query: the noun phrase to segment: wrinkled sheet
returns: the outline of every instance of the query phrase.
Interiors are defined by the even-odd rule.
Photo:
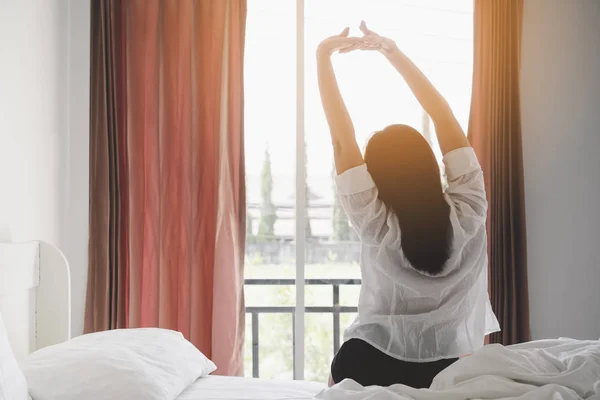
[[[324,384],[305,381],[292,381],[259,379],[236,377],[214,376],[209,376],[200,378],[186,389],[176,400],[285,400],[304,400],[313,399],[316,394],[320,392],[325,388]]]
[[[357,399],[384,400],[491,399],[508,399],[531,400],[549,399],[556,400],[573,400],[577,399],[600,400],[600,341],[581,341],[570,339],[559,339],[530,342],[513,346],[489,345],[472,355],[461,359],[439,374],[435,379],[430,389],[415,389],[402,385],[395,385],[388,388],[376,387],[363,387],[351,380],[346,380],[316,396],[320,400],[352,400]]]

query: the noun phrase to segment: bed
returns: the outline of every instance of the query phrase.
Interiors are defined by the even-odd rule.
[[[233,377],[211,376],[211,362],[203,357],[196,349],[186,348],[187,341],[171,332],[148,332],[144,330],[129,330],[112,348],[108,342],[112,339],[103,337],[93,342],[80,336],[76,338],[71,338],[71,289],[69,264],[59,249],[44,241],[32,241],[23,243],[0,243],[0,311],[9,344],[16,360],[22,368],[34,400],[56,399],[59,390],[73,390],[73,376],[80,380],[90,379],[99,365],[126,361],[114,359],[81,358],[80,353],[94,348],[110,353],[121,343],[147,340],[144,335],[159,335],[167,341],[173,340],[176,348],[172,361],[173,368],[179,368],[185,361],[178,362],[175,355],[178,349],[182,352],[181,359],[195,351],[195,365],[204,364],[204,371],[189,373],[178,382],[179,388],[173,388],[172,393],[178,393],[171,399],[166,392],[156,397],[167,400],[233,399],[311,399],[325,388],[324,384],[300,381],[286,381]],[[127,379],[128,383],[139,381],[124,390],[130,400],[140,399],[151,400],[151,394],[134,393],[136,386],[145,386],[147,392],[157,391],[151,387],[157,375],[143,377],[153,365],[142,365],[132,356],[121,371],[132,370],[134,374]],[[148,346],[155,349],[146,353],[134,353],[139,359],[147,358],[153,360],[164,369],[169,368],[166,352],[172,352],[170,348],[165,351],[160,340]],[[99,387],[100,396],[91,396],[74,390],[72,397],[93,400],[120,398],[118,394],[110,394],[106,387]],[[40,356],[46,357],[34,368],[30,365]],[[56,365],[50,370],[46,370],[49,359]],[[61,400],[69,398],[70,393],[60,393]],[[2,396],[2,378],[0,381],[0,400],[4,400]],[[60,374],[66,377],[63,389]],[[111,384],[114,393],[120,391]],[[107,332],[113,337],[118,332]],[[130,353],[136,349],[127,348]],[[0,378],[3,372],[0,364]],[[166,379],[173,380],[173,374]],[[50,394],[48,387],[55,391]]]
[[[38,349],[66,341],[71,338],[71,289],[69,264],[60,250],[48,243],[41,241],[31,241],[20,243],[0,243],[0,310],[7,328],[8,338],[17,359],[21,360],[26,356]]]
[[[419,390],[400,385],[389,387],[363,387],[348,379],[328,389],[319,383],[212,376],[216,366],[178,332],[152,328],[109,331],[71,338],[70,283],[68,262],[59,250],[43,241],[15,244],[0,243],[0,400],[38,400],[112,400],[116,399],[141,400],[261,399],[330,400],[421,400],[478,398],[531,400],[544,399],[569,400],[600,400],[600,340],[578,340],[565,338],[530,342],[514,346],[490,345],[458,361],[437,376],[430,389]]]

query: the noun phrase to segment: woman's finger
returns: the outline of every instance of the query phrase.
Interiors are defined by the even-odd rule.
[[[352,46],[357,44],[364,43],[364,42],[363,38],[355,37],[347,37],[343,38],[340,38],[336,44],[336,47],[339,49],[346,47]]]
[[[363,38],[357,37],[341,37],[337,34],[336,36],[329,38],[323,42],[322,42],[320,46],[323,46],[333,52],[340,51],[347,48],[360,44],[364,42]]]
[[[349,27],[346,27],[341,33],[328,37],[327,40],[334,40],[348,37],[349,31]]]
[[[363,45],[362,43],[355,43],[357,44],[350,45],[339,50],[339,53],[343,54],[362,49]]]
[[[363,40],[364,40],[366,44],[373,46],[381,46],[382,44],[382,38],[379,36],[373,33],[366,34],[368,35],[363,36]]]
[[[361,49],[363,50],[368,51],[376,51],[381,50],[381,46],[378,45],[374,46],[370,45],[372,46],[365,46]]]
[[[363,34],[366,35],[375,33],[368,29],[368,28],[364,20],[362,20],[360,25],[360,29]]]

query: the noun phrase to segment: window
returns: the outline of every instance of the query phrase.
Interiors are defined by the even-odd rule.
[[[359,244],[336,198],[333,180],[333,158],[328,129],[319,98],[314,55],[318,42],[350,25],[352,34],[359,34],[358,25],[362,18],[381,34],[393,38],[407,55],[420,67],[450,103],[459,121],[466,131],[470,104],[472,65],[472,0],[248,0],[245,72],[245,112],[248,225],[245,269],[247,318],[245,356],[246,375],[268,378],[293,378],[326,381],[334,352],[342,341],[343,331],[355,315],[360,285]],[[365,144],[373,132],[393,123],[411,124],[425,135],[441,158],[432,124],[398,73],[377,53],[360,52],[336,56],[334,61],[340,86],[356,128],[359,144]]]

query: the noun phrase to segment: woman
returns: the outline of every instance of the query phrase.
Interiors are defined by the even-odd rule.
[[[487,293],[486,215],[487,205],[482,172],[474,152],[448,104],[422,73],[398,48],[394,42],[369,30],[363,21],[361,27],[364,37],[348,37],[348,29],[323,41],[317,51],[319,89],[331,135],[337,172],[336,183],[340,200],[353,226],[358,232],[362,247],[361,264],[362,284],[356,321],[345,331],[345,342],[332,362],[330,385],[349,378],[365,386],[403,384],[417,388],[427,388],[438,373],[464,355],[469,354],[483,346],[485,335],[500,329],[491,309]],[[367,144],[364,160],[356,140],[353,124],[340,94],[330,58],[336,52],[344,53],[356,50],[376,50],[383,54],[403,77],[422,106],[432,119],[442,152],[448,184],[444,191],[435,156],[427,141],[415,129],[402,125],[390,126],[374,134]]]

